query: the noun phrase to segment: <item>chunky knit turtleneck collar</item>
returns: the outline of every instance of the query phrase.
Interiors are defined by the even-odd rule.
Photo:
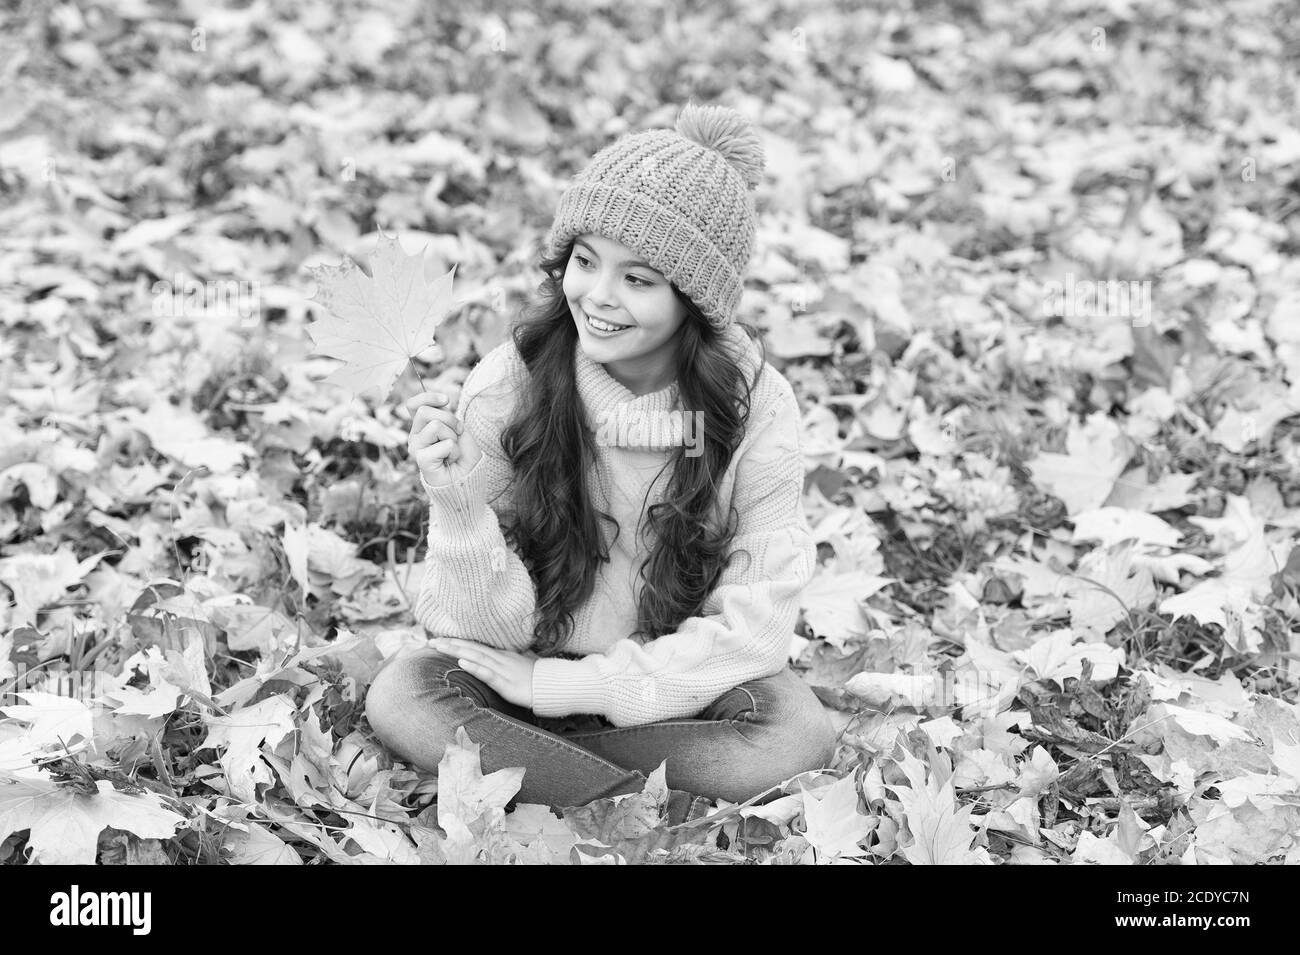
[[[684,431],[688,439],[693,426],[679,406],[679,387],[675,380],[664,388],[641,396],[636,395],[609,374],[603,365],[591,359],[583,350],[580,341],[575,343],[575,371],[578,393],[583,404],[588,428],[604,438],[607,444],[623,447],[666,449],[682,444]],[[734,351],[746,377],[752,379],[760,359],[757,347],[742,329],[733,324],[724,331],[724,341]]]

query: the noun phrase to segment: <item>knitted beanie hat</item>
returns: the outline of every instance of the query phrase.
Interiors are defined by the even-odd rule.
[[[679,113],[674,130],[654,129],[628,134],[598,152],[562,195],[556,217],[546,239],[547,254],[560,254],[573,237],[590,231],[632,248],[697,304],[713,327],[722,330],[731,324],[743,290],[743,278],[754,244],[755,218],[752,190],[758,185],[764,166],[763,146],[748,121],[731,108],[688,104]]]

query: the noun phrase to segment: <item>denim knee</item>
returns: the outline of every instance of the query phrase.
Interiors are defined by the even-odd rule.
[[[792,677],[802,686],[794,722],[809,742],[809,753],[813,758],[807,769],[829,767],[833,761],[837,747],[839,735],[831,721],[828,711],[808,684],[790,670]]]
[[[749,720],[762,728],[776,758],[770,769],[779,769],[787,778],[801,772],[830,766],[837,747],[838,735],[824,706],[808,684],[791,669],[786,669],[770,682],[747,685],[757,704]]]
[[[835,729],[827,710],[812,693],[814,705],[810,705],[805,714],[808,736],[809,740],[816,740],[820,747],[819,754],[815,765],[807,768],[819,768],[828,767],[832,764],[837,749],[839,734]]]
[[[431,649],[423,649],[389,661],[373,679],[365,699],[366,718],[375,735],[384,745],[407,761],[428,762],[436,750],[435,766],[447,744],[455,739],[456,715],[449,704],[460,695],[446,686],[445,674],[456,667],[456,661]]]

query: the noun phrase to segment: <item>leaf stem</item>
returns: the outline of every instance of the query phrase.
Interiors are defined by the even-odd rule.
[[[422,391],[428,391],[428,388],[416,368],[412,357],[408,356],[407,364],[411,369],[420,383]]]

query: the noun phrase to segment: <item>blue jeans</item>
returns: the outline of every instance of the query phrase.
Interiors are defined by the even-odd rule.
[[[428,647],[389,662],[374,678],[366,699],[366,718],[379,740],[406,763],[435,772],[447,745],[456,739],[456,728],[463,726],[471,741],[479,744],[483,774],[507,767],[523,767],[525,772],[516,802],[545,804],[555,808],[581,806],[599,798],[642,791],[649,775],[666,759],[667,787],[714,799],[743,802],[801,772],[829,766],[838,736],[818,698],[789,665],[776,675],[746,682],[720,695],[694,718],[680,718],[628,727],[615,727],[602,717],[588,714],[548,719],[509,702],[442,653]]]

